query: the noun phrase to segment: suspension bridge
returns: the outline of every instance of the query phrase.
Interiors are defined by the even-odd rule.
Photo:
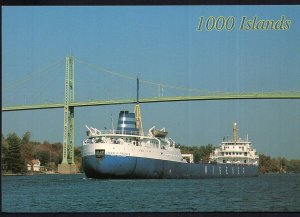
[[[76,59],[72,56],[67,56],[65,62],[65,95],[63,103],[46,103],[26,105],[6,106],[2,108],[2,112],[30,110],[64,108],[63,158],[63,159],[58,168],[58,173],[69,174],[76,173],[76,166],[74,162],[74,108],[78,107],[95,106],[125,104],[131,104],[136,102],[135,98],[122,99],[102,100],[76,101],[74,95],[75,91],[74,70],[74,62],[84,64],[97,70],[106,72],[119,77],[132,80],[136,79],[135,77],[123,74]],[[230,92],[206,92],[202,90],[171,85],[140,79],[140,83],[157,86],[158,90],[158,97],[140,98],[139,103],[171,102],[204,100],[220,100],[263,99],[300,99],[300,91],[261,92],[238,93]],[[192,92],[197,92],[197,94],[182,96],[163,96],[162,92],[163,88],[172,88],[174,89]],[[35,75],[33,74],[18,82],[21,83],[29,80]]]

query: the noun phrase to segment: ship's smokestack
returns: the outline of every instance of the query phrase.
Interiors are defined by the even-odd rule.
[[[136,122],[135,113],[130,113],[127,111],[120,111],[119,116],[117,128],[117,133],[120,134],[131,134],[138,135],[139,133],[139,131],[136,126]]]

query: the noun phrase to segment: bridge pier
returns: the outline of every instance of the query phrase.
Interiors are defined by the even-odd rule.
[[[58,165],[58,173],[65,174],[72,174],[77,173],[77,167],[74,162],[74,107],[69,105],[74,101],[74,58],[72,57],[66,57],[66,64],[65,87],[65,91],[64,114],[64,128],[63,151],[63,156],[62,163]]]
[[[71,164],[61,163],[63,164],[59,164],[58,167],[58,173],[63,174],[76,174],[78,171],[76,164]]]

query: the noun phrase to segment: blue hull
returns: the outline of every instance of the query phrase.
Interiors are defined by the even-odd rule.
[[[254,166],[221,164],[207,164],[201,163],[193,164],[176,162],[153,159],[146,158],[113,156],[107,155],[101,159],[92,155],[83,157],[82,164],[85,175],[90,178],[118,178],[123,179],[127,178],[132,179],[174,179],[179,178],[188,179],[211,178],[236,177],[243,177],[258,176],[258,166]]]

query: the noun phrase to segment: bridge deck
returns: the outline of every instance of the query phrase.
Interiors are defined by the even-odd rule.
[[[300,92],[287,92],[273,93],[267,92],[269,93],[225,93],[206,95],[184,96],[165,97],[143,98],[140,99],[140,103],[166,102],[185,101],[210,100],[231,100],[254,99],[300,99]],[[69,103],[71,107],[96,106],[103,105],[128,104],[135,103],[135,99],[127,99],[105,100],[99,100],[80,102],[75,102]],[[53,103],[51,104],[44,104],[26,105],[22,105],[2,107],[2,111],[10,111],[27,110],[42,109],[63,108],[65,103]]]

